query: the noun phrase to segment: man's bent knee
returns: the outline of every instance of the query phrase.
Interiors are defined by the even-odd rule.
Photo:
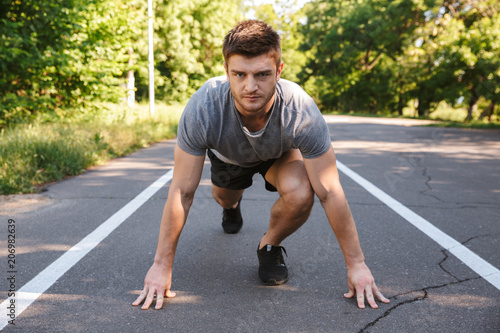
[[[280,194],[287,203],[292,206],[306,210],[310,210],[312,208],[314,201],[314,192],[307,176],[289,180],[281,189],[282,190]]]
[[[222,188],[214,185],[212,187],[212,193],[215,200],[219,205],[226,209],[231,208],[235,208],[244,191],[245,190],[234,190]]]

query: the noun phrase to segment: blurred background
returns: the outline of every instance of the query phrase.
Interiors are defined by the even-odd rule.
[[[48,181],[80,173],[87,167],[127,153],[156,141],[175,136],[177,120],[187,100],[208,78],[223,74],[222,42],[225,35],[238,21],[249,18],[264,20],[281,34],[285,68],[282,77],[299,83],[316,101],[322,112],[392,117],[413,117],[446,120],[446,125],[499,128],[498,106],[500,98],[500,2],[496,0],[441,1],[421,0],[295,0],[190,0],[152,1],[153,13],[154,86],[156,111],[152,114],[149,106],[148,39],[148,0],[0,0],[0,194],[32,192]]]

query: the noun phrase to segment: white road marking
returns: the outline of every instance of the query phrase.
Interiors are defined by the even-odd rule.
[[[337,166],[339,170],[358,184],[406,220],[460,260],[483,278],[489,282],[500,291],[500,270],[495,267],[483,259],[463,245],[408,208],[387,194],[370,182],[337,160]]]
[[[11,300],[14,300],[16,308],[16,318],[63,275],[80,260],[109,235],[158,191],[167,183],[172,179],[173,169],[171,169],[128,203],[77,244],[70,249],[17,291],[15,297],[10,297],[0,304],[0,309],[5,309],[11,304]],[[3,315],[0,318],[0,330],[3,330],[11,318]]]

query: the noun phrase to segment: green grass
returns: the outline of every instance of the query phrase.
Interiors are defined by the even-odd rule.
[[[464,108],[453,108],[444,102],[440,102],[434,111],[429,114],[429,119],[438,120],[439,122],[425,126],[438,127],[454,127],[459,128],[482,129],[500,129],[500,120],[497,115],[493,116],[491,121],[479,119],[480,112],[473,113],[473,118],[470,122],[465,122],[467,115],[467,110]]]
[[[138,105],[133,108],[115,105],[105,105],[101,110],[77,117],[60,119],[56,121],[40,121],[30,124],[19,124],[14,127],[2,130],[0,134],[0,194],[31,193],[37,191],[42,184],[62,179],[66,177],[80,174],[88,167],[105,163],[113,158],[125,155],[147,146],[151,143],[175,137],[179,119],[184,105],[157,105],[155,109],[155,115],[151,118],[147,105]]]

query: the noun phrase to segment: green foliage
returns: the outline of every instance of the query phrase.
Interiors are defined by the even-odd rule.
[[[302,47],[312,53],[306,70],[301,77],[304,83],[313,79],[316,86],[320,85],[319,97],[324,107],[341,109],[346,111],[364,109],[373,112],[395,107],[398,102],[397,98],[400,93],[400,79],[397,74],[401,54],[414,30],[425,21],[424,13],[436,1],[424,0],[388,0],[352,1],[316,1],[309,4],[307,8],[308,21],[303,30],[306,42]]]
[[[134,110],[113,107],[103,102],[118,102],[126,96],[124,87],[126,72],[135,69],[139,96],[147,90],[147,1],[140,0],[0,0],[0,193],[30,192],[37,184],[80,173],[89,166],[127,153],[156,141],[174,136],[181,108],[157,108],[154,119],[144,116],[145,105]],[[155,46],[157,98],[169,101],[185,100],[209,77],[223,74],[222,43],[224,35],[241,17],[240,0],[204,0],[186,1],[175,0],[171,1],[155,1]]]
[[[313,0],[300,9],[296,0],[276,0],[272,3],[244,6],[242,0],[153,1],[155,14],[154,33],[156,98],[165,101],[185,101],[210,77],[224,74],[221,48],[224,36],[242,17],[245,10],[252,9],[255,17],[271,24],[281,35],[285,69],[282,76],[293,81],[299,81],[324,110],[361,111],[402,114],[408,104],[414,105],[416,116],[427,116],[443,101],[452,107],[466,109],[466,121],[478,117],[492,120],[500,102],[500,6],[499,0],[449,1],[423,0]],[[90,112],[98,112],[102,102],[116,102],[127,96],[124,87],[126,72],[135,70],[137,95],[140,100],[148,97],[148,70],[147,1],[141,0],[0,0],[0,129],[17,123],[70,118],[78,119]]]
[[[420,82],[420,91],[425,93],[427,99],[435,103],[444,100],[453,106],[461,96],[467,106],[468,115],[466,119],[471,120],[480,98],[483,97],[497,105],[500,101],[500,5],[489,6],[487,11],[480,5],[488,5],[488,1],[483,1],[471,7],[459,2],[455,2],[446,7],[442,7],[425,26],[416,31],[415,38],[419,41],[418,45],[408,48],[408,54],[412,55],[409,62],[418,69],[417,73],[424,73]],[[426,112],[427,104],[422,110]]]
[[[0,46],[0,88],[2,92],[0,99],[0,128],[9,124],[22,121],[38,113],[50,112],[63,116],[68,106],[72,106],[72,110],[84,110],[87,104],[97,101],[116,101],[125,94],[120,85],[123,81],[123,74],[128,66],[129,50],[139,30],[143,30],[144,5],[142,1],[106,0],[30,0],[26,1],[12,0],[3,0],[0,16],[0,35],[2,39]]]
[[[140,105],[133,109],[108,104],[101,107],[99,112],[89,113],[78,119],[56,122],[50,122],[27,124],[20,124],[1,131],[0,138],[0,194],[28,193],[34,191],[36,185],[61,179],[67,176],[76,175],[81,173],[90,166],[103,163],[111,158],[124,155],[146,146],[152,142],[174,137],[176,132],[176,128],[183,106],[179,105],[168,106],[164,105],[157,105],[154,118],[149,117],[147,105]]]
[[[299,81],[298,76],[307,62],[306,54],[298,49],[303,42],[303,36],[299,31],[302,25],[301,20],[305,19],[305,15],[301,8],[298,7],[296,0],[275,0],[273,4],[264,4],[256,5],[251,7],[255,13],[255,18],[264,21],[272,26],[279,33],[281,38],[282,58],[285,65],[281,77],[295,82]]]
[[[30,121],[38,114],[51,113],[60,117],[68,116],[67,112],[86,112],[93,103],[107,101],[115,102],[125,97],[124,81],[127,71],[136,70],[137,95],[140,99],[148,96],[148,32],[147,2],[140,0],[2,0],[0,15],[0,70],[0,129],[11,123]],[[224,35],[242,17],[240,0],[173,0],[169,1],[154,1],[155,26],[155,81],[157,98],[169,101],[185,101],[207,78],[224,74],[221,48]]]
[[[191,1],[179,0],[172,0],[168,1],[155,1],[155,38],[155,82],[157,98],[168,101],[186,101],[208,78],[224,74],[222,51],[223,38],[241,17],[239,0],[195,0]],[[148,89],[148,69],[144,67],[138,71],[137,84],[139,97],[146,97]],[[145,60],[148,48],[146,44],[138,50]]]
[[[481,97],[489,101],[485,110],[490,118],[499,102],[500,84],[500,19],[499,14],[500,4],[495,0],[468,1],[396,0],[348,1],[316,0],[306,6],[307,22],[303,27],[304,41],[302,48],[310,53],[307,65],[300,76],[302,82],[323,107],[328,109],[353,110],[366,110],[373,113],[398,111],[400,115],[408,102],[416,103],[418,115],[426,115],[443,100],[454,106],[464,101],[468,109],[468,119],[471,119]]]

